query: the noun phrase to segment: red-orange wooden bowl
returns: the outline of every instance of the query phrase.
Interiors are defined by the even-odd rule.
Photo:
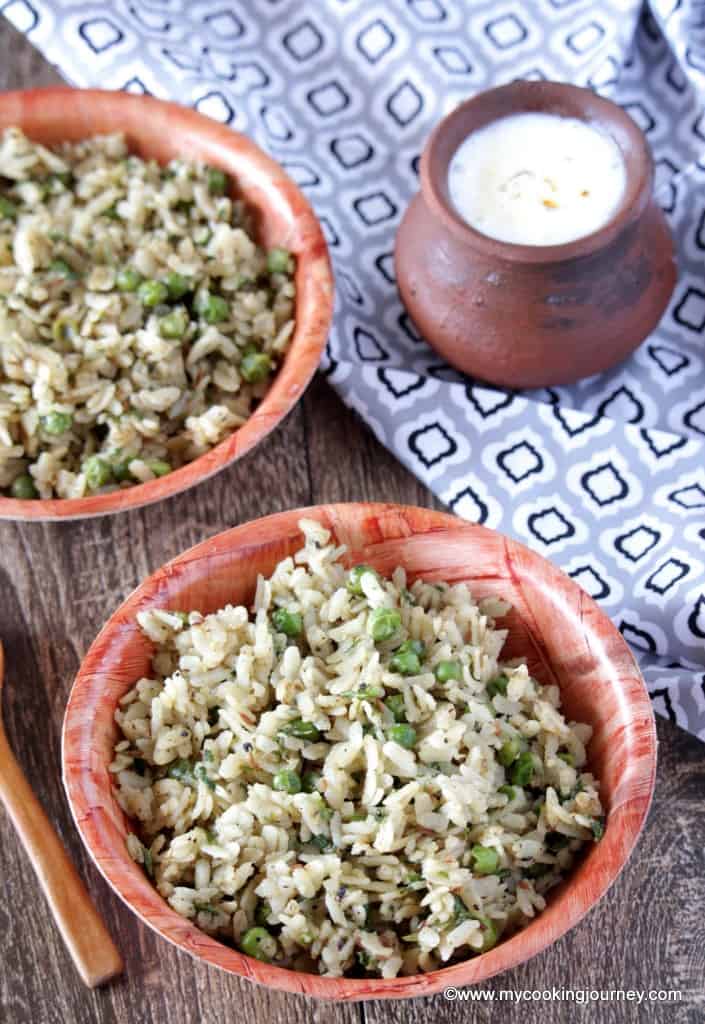
[[[567,881],[553,892],[547,908],[528,927],[481,956],[431,973],[388,980],[336,979],[290,971],[251,959],[211,938],[169,907],[125,850],[129,823],[113,797],[108,767],[118,732],[112,718],[118,701],[150,667],[151,645],[136,626],[136,612],[153,607],[214,611],[228,602],[252,602],[257,573],[269,573],[278,561],[302,544],[297,524],[303,510],[285,512],[236,527],[190,549],[151,576],[116,611],[89,650],[71,692],[63,732],[63,774],[72,813],[87,848],[109,884],[146,924],[196,958],[274,988],[335,1000],[418,996],[475,983],[528,959],[562,936],[601,898],[624,865],[637,840],[650,806],[656,767],[655,726],[649,697],[630,651],[616,627],[580,587],[539,555],[495,532],[431,510],[390,505],[357,503],[321,506],[303,511],[332,530],[337,543],[347,544],[350,565],[365,561],[385,573],[402,564],[413,577],[469,582],[476,599],[498,594],[511,601],[509,656],[524,655],[538,679],[558,682],[567,714],[594,727],[588,762],[599,779],[608,818],[603,840],[593,845]]]
[[[319,222],[303,195],[280,166],[250,139],[190,109],[148,97],[123,92],[54,88],[0,93],[0,131],[10,125],[20,126],[29,137],[46,145],[75,141],[98,133],[125,132],[131,151],[163,163],[177,156],[204,160],[225,170],[236,178],[237,188],[256,215],[258,239],[265,247],[281,246],[296,254],[296,327],[287,355],[269,391],[247,422],[210,451],[164,477],[115,492],[74,499],[20,500],[0,496],[0,518],[23,520],[59,520],[101,515],[146,505],[182,491],[207,478],[249,451],[287,415],[304,391],[319,362],[330,325],[333,302],[333,279],[326,245]]]

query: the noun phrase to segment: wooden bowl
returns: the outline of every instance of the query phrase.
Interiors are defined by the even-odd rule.
[[[390,505],[351,503],[284,512],[236,527],[190,549],[149,577],[113,614],[84,659],[70,696],[63,729],[63,777],[73,816],[89,852],[113,889],[146,924],[194,957],[233,973],[281,990],[336,1000],[419,996],[476,983],[528,959],[561,937],[601,898],[624,865],[644,824],[653,791],[656,762],[655,727],[650,700],[632,655],[616,627],[580,587],[539,555],[495,532],[431,510]],[[505,622],[511,630],[508,655],[526,655],[531,671],[541,680],[558,682],[567,714],[594,727],[588,762],[599,779],[608,821],[602,841],[591,846],[568,880],[553,892],[547,908],[525,929],[479,957],[430,973],[387,980],[336,979],[294,972],[251,959],[213,939],[171,909],[125,850],[129,823],[113,796],[108,768],[118,733],[112,716],[119,700],[150,667],[151,644],[137,628],[136,612],[149,608],[197,609],[208,614],[229,602],[251,604],[258,573],[269,574],[277,562],[302,545],[298,522],[303,514],[321,521],[348,550],[348,564],[369,563],[388,575],[397,564],[405,566],[412,577],[469,582],[476,599],[500,594],[515,606]]]
[[[518,81],[480,94],[457,107],[435,128],[425,147],[421,162],[421,190],[410,203],[398,230],[395,248],[396,274],[401,297],[426,340],[452,365],[475,377],[506,387],[531,388],[564,384],[605,370],[628,356],[656,326],[672,293],[676,278],[672,241],[664,216],[652,198],[653,168],[649,146],[640,128],[620,107],[587,89],[552,82]],[[596,232],[568,243],[548,246],[519,245],[495,240],[470,227],[455,209],[448,190],[448,165],[461,142],[473,131],[497,119],[520,112],[540,112],[580,119],[604,131],[616,141],[625,161],[627,181],[622,201],[609,222]]]
[[[0,496],[0,518],[23,520],[60,520],[102,515],[146,505],[182,491],[206,479],[246,453],[274,429],[298,401],[316,369],[326,341],[332,315],[333,279],[326,245],[319,222],[303,195],[280,166],[250,139],[190,109],[145,96],[124,93],[59,87],[0,93],[0,131],[11,125],[17,125],[31,138],[49,146],[65,141],[76,141],[97,133],[124,132],[131,150],[141,156],[164,163],[177,156],[204,160],[223,169],[236,178],[238,191],[255,212],[258,241],[266,247],[283,246],[296,255],[296,325],[287,355],[266,395],[245,424],[204,455],[163,477],[114,492],[74,499],[20,500]]]

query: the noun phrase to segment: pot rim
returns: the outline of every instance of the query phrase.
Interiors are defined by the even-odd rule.
[[[643,131],[620,106],[588,89],[559,82],[520,80],[481,92],[458,105],[437,124],[428,139],[423,151],[420,166],[421,192],[429,208],[458,240],[487,256],[515,263],[546,264],[571,260],[596,253],[612,243],[626,228],[641,216],[651,199],[654,174],[652,154]],[[522,112],[556,113],[577,118],[607,131],[619,147],[625,162],[627,177],[625,191],[616,210],[608,222],[596,231],[569,242],[555,245],[530,245],[505,242],[484,234],[468,224],[454,208],[447,188],[447,176],[449,164],[460,143],[474,130],[503,117]]]

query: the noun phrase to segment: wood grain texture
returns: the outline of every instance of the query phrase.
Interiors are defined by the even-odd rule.
[[[327,248],[320,224],[303,194],[280,166],[247,137],[185,107],[144,96],[118,92],[51,87],[0,93],[0,129],[18,125],[29,137],[49,147],[63,141],[75,142],[97,134],[124,133],[133,152],[163,164],[187,151],[189,157],[222,168],[232,176],[255,218],[258,242],[266,248],[282,247],[296,255],[295,328],[286,356],[267,393],[244,424],[203,455],[161,478],[112,492],[71,499],[20,500],[0,495],[0,518],[23,520],[64,520],[128,510],[159,501],[206,480],[247,453],[278,425],[300,398],[318,366],[327,338],[333,307],[333,280]]]
[[[90,987],[100,985],[121,973],[123,968],[122,960],[110,936],[72,862],[25,777],[10,747],[0,717],[0,798],[46,897],[48,906],[83,981]],[[4,649],[0,641],[0,691],[4,678]]]
[[[8,821],[0,813],[0,870],[4,898],[0,903],[0,1019],[11,1024],[212,1024],[238,1019],[286,1024],[515,1024],[702,1024],[705,1006],[705,755],[703,745],[667,721],[658,721],[659,761],[654,802],[637,850],[606,899],[576,928],[540,956],[480,986],[495,1003],[454,1004],[438,996],[402,1003],[324,1004],[269,991],[199,965],[142,926],[111,892],[91,863],[73,825],[60,782],[59,746],[64,705],[80,660],[111,612],[149,572],[187,547],[238,522],[305,503],[370,499],[436,506],[435,498],[383,449],[319,378],[292,414],[257,450],[207,483],[160,505],[106,519],[56,525],[0,523],[0,630],[8,660],[5,704],[7,731],[20,760],[51,819],[59,831],[126,959],[126,976],[104,989],[88,992],[80,984]],[[582,1009],[569,1002],[527,1002],[520,1008],[498,998],[502,989],[541,990],[555,986],[567,989],[680,988],[684,1002],[669,1006],[608,1003]],[[0,89],[59,82],[59,78],[25,41],[0,21]]]

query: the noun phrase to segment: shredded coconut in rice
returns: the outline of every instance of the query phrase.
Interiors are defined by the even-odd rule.
[[[49,150],[27,139],[17,127],[0,134],[0,488],[19,498],[74,498],[149,481],[200,456],[245,422],[267,390],[294,330],[294,258],[282,248],[266,252],[253,242],[249,214],[242,199],[231,197],[232,184],[222,170],[179,159],[163,167],[130,154],[122,135],[101,136]]]
[[[254,956],[291,968],[328,975],[393,976],[427,971],[483,952],[528,923],[545,905],[547,892],[567,873],[580,849],[602,835],[603,817],[596,780],[585,769],[590,726],[565,721],[557,687],[539,685],[522,663],[499,661],[507,632],[494,625],[509,609],[497,599],[475,604],[466,585],[409,581],[401,567],[387,580],[365,565],[345,570],[343,552],[319,523],[303,520],[304,547],[258,581],[253,608],[227,606],[212,614],[158,610],[140,613],[139,626],[156,645],[152,677],[141,679],[122,700],[115,716],[122,735],[112,764],[118,801],[136,825],[127,847],[172,907],[210,934]]]

